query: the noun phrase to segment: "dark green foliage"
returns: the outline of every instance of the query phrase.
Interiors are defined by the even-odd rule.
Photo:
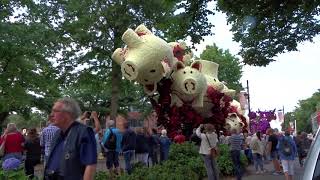
[[[219,147],[220,151],[220,155],[217,159],[217,163],[220,171],[223,175],[234,175],[235,172],[233,163],[231,158],[230,149],[228,145],[224,144],[220,144]],[[240,157],[241,164],[243,169],[248,165],[248,163],[247,159],[244,154],[241,154]]]
[[[200,56],[201,59],[215,62],[219,64],[218,77],[220,81],[224,81],[228,84],[226,84],[229,89],[233,89],[239,92],[243,89],[240,80],[242,76],[242,66],[240,63],[239,59],[234,56],[227,50],[219,49],[214,43],[213,46],[206,46],[206,48],[202,53]]]
[[[191,143],[187,143],[181,144],[172,144],[170,148],[169,160],[165,161],[160,165],[153,166],[149,168],[139,166],[139,168],[135,168],[133,172],[130,176],[126,175],[121,176],[117,179],[126,180],[134,180],[138,179],[143,180],[160,180],[165,179],[178,180],[183,179],[192,180],[201,179],[206,176],[206,172],[204,166],[204,164],[195,146]]]
[[[242,56],[245,63],[250,65],[265,66],[274,61],[274,57],[282,53],[297,50],[297,44],[304,41],[312,41],[312,38],[320,32],[320,22],[319,18],[320,12],[320,1],[316,0],[305,0],[299,1],[283,0],[281,1],[275,0],[255,1],[247,0],[219,0],[217,4],[217,9],[227,14],[228,22],[232,24],[232,28],[231,30],[234,34],[234,40],[241,43],[242,48],[239,54]]]
[[[311,124],[311,115],[316,112],[318,106],[320,101],[320,89],[318,89],[318,91],[314,93],[311,97],[304,100],[300,100],[297,107],[296,108],[293,112],[287,113],[286,112],[285,118],[286,128],[290,127],[288,125],[290,121],[293,122],[294,122],[295,119],[297,123],[297,130],[300,131],[304,131],[309,133],[312,131]]]

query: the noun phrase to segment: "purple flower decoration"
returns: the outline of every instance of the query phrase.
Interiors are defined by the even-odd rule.
[[[7,171],[10,170],[17,170],[19,167],[21,163],[22,162],[18,159],[14,158],[9,158],[5,160],[2,164],[2,168]]]

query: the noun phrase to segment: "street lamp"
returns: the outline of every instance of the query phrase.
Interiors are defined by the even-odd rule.
[[[244,95],[246,98],[248,102],[248,111],[249,115],[251,112],[250,103],[250,99],[249,86],[249,82],[247,79],[247,85],[245,89],[246,89],[246,91]]]

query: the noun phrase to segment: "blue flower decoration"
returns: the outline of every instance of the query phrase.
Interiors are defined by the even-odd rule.
[[[21,163],[22,162],[18,159],[14,158],[9,158],[5,160],[2,164],[2,168],[7,171],[10,170],[17,170],[19,167]]]

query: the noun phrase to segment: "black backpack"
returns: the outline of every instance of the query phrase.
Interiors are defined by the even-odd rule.
[[[281,142],[280,151],[286,156],[291,156],[293,152],[292,146],[288,139],[284,137],[281,141],[280,144]]]
[[[116,145],[117,139],[116,134],[111,130],[113,129],[109,128],[110,133],[109,137],[106,142],[105,141],[104,147],[109,150],[114,150],[116,149]]]

